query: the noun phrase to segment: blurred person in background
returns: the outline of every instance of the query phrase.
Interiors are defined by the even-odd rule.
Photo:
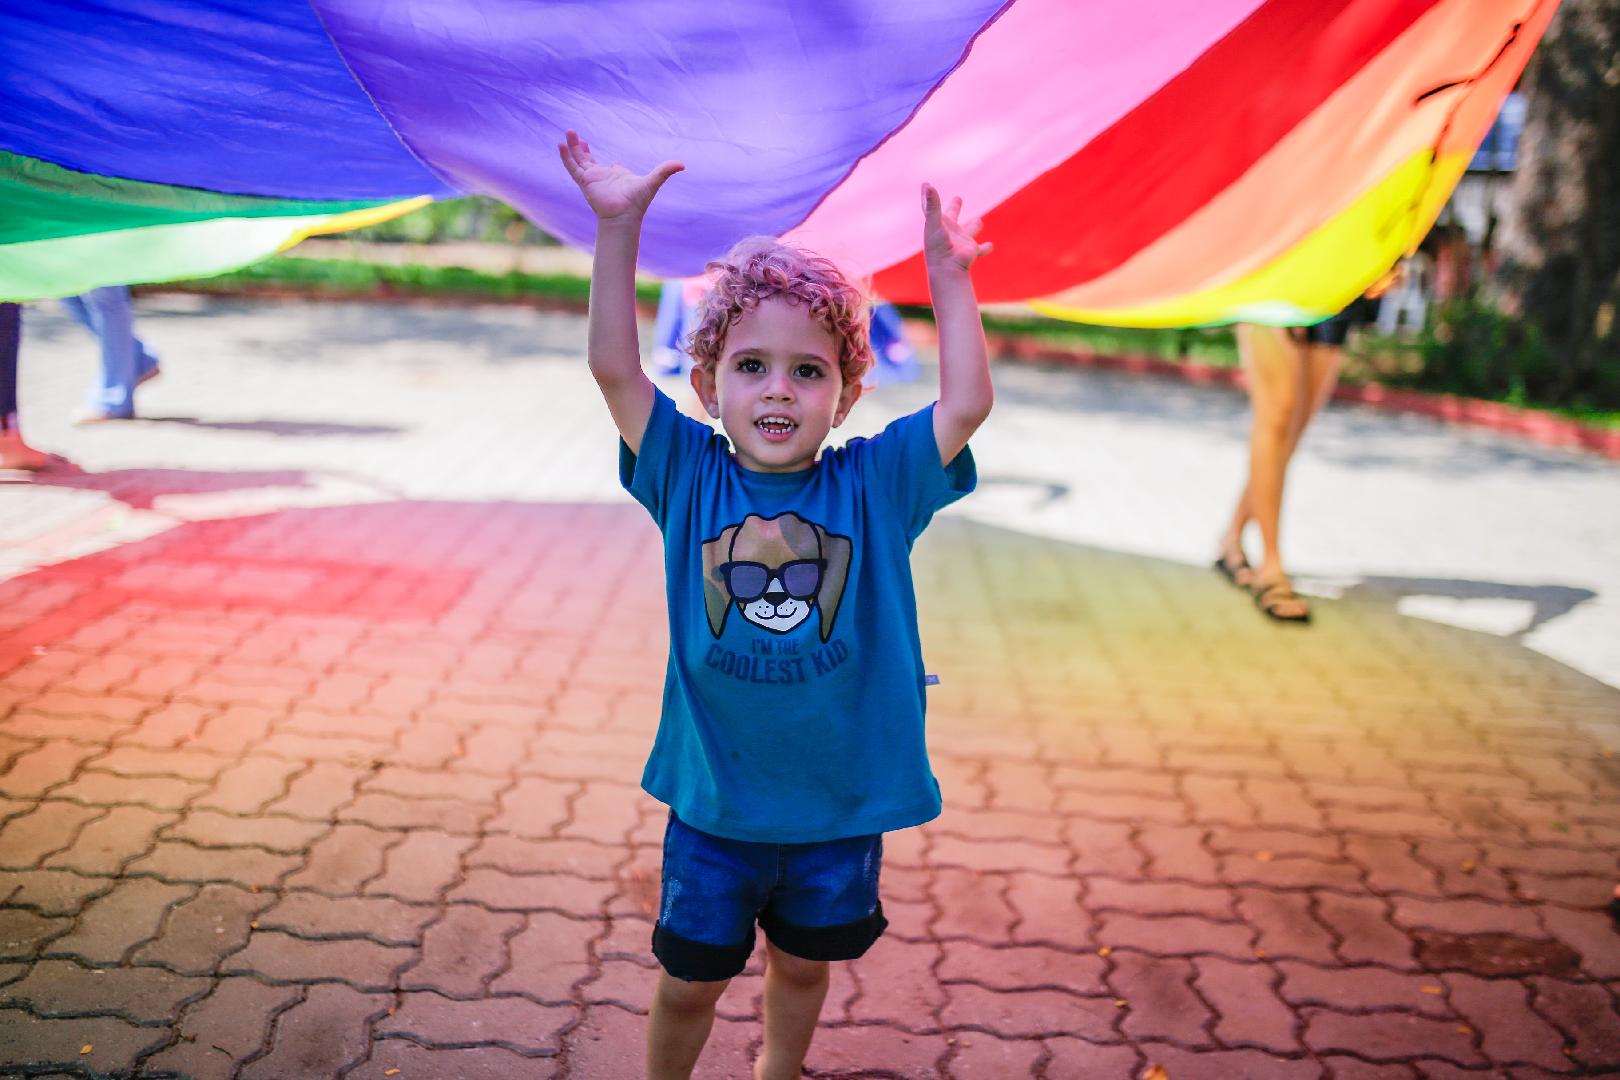
[[[1288,465],[1309,422],[1332,395],[1343,363],[1343,348],[1351,325],[1373,318],[1375,301],[1393,280],[1393,271],[1340,313],[1312,326],[1287,328],[1239,323],[1235,330],[1252,410],[1248,477],[1220,545],[1215,567],[1232,583],[1250,591],[1259,610],[1277,621],[1304,624],[1310,621],[1310,606],[1294,589],[1282,560],[1279,532],[1284,482]],[[1250,522],[1259,526],[1263,554],[1259,566],[1249,563],[1242,538]]]
[[[38,471],[50,462],[49,456],[28,446],[22,437],[19,426],[17,384],[20,343],[20,305],[15,303],[0,303],[0,469]]]
[[[97,383],[93,385],[86,405],[75,417],[75,422],[84,424],[135,418],[134,394],[137,387],[157,377],[160,372],[158,360],[134,333],[130,292],[126,285],[95,289],[78,296],[64,298],[62,302],[71,316],[96,336],[100,344],[100,370]]]

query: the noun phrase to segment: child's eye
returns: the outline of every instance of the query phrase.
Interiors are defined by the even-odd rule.
[[[820,378],[823,374],[822,369],[817,365],[805,363],[798,366],[795,373],[802,378]]]
[[[750,357],[746,357],[739,360],[737,364],[737,370],[745,372],[755,373],[763,370],[763,366],[760,360]]]

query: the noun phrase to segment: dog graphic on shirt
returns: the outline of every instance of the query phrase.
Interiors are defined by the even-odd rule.
[[[813,612],[818,614],[820,640],[828,641],[846,584],[852,556],[852,540],[835,534],[789,511],[771,518],[750,514],[741,523],[724,528],[719,536],[702,544],[705,605],[710,629],[718,639],[733,607],[750,623],[774,634],[785,634],[805,622]]]

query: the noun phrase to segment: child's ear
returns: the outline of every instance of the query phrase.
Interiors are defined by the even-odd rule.
[[[833,427],[839,427],[855,403],[860,397],[864,391],[864,383],[858,380],[852,382],[846,381],[840,393],[839,401],[833,420]]]
[[[697,364],[690,369],[689,377],[693,390],[707,412],[713,418],[718,419],[720,415],[713,368]]]

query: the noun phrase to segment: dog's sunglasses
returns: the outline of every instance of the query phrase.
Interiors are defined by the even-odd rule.
[[[731,597],[738,602],[746,603],[763,598],[772,579],[779,579],[785,592],[794,599],[808,600],[814,597],[819,588],[827,565],[825,559],[792,560],[774,568],[756,562],[742,561],[727,562],[718,567]]]

